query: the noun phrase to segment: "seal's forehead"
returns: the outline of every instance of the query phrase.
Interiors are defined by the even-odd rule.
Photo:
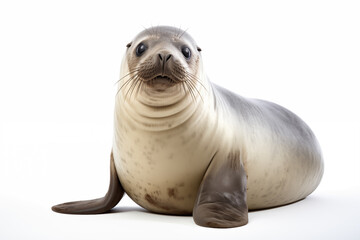
[[[138,41],[142,39],[150,37],[153,38],[164,39],[177,40],[181,39],[189,42],[196,46],[196,44],[192,37],[185,31],[187,30],[181,30],[183,29],[167,26],[156,26],[158,27],[154,27],[148,28],[139,33],[135,38],[134,41]]]

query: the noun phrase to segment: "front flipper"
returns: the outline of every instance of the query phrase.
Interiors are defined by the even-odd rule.
[[[92,200],[81,201],[71,202],[61,204],[53,206],[52,210],[59,213],[74,214],[95,214],[104,213],[108,211],[114,207],[121,199],[123,197],[124,191],[118,178],[114,163],[113,154],[111,154],[110,171],[110,183],[109,188],[107,193],[104,197]]]
[[[248,220],[248,209],[246,199],[246,183],[247,179],[245,170],[240,158],[240,152],[235,152],[222,157],[220,156],[215,156],[208,169],[200,186],[198,196],[193,209],[193,217],[196,224],[206,227],[224,228],[237,227],[247,224]]]

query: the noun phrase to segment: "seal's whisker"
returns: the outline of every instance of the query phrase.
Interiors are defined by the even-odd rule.
[[[188,83],[190,82],[185,81],[187,82],[184,82],[188,89],[188,91],[194,103],[196,102],[196,98],[192,89],[192,86]]]
[[[154,26],[151,24],[151,28],[150,26],[149,31],[151,31],[150,37],[151,36],[155,36]]]
[[[189,87],[186,82],[181,82],[182,85],[186,95],[190,95],[192,99],[193,100],[194,100],[191,94]]]
[[[187,32],[188,28],[187,29],[183,31],[181,35],[180,34],[179,39]]]
[[[126,82],[121,85],[118,90],[116,94],[117,95],[122,89],[123,88],[127,85],[132,81],[136,79],[138,76],[139,75],[135,75],[133,76],[127,80],[126,81]]]
[[[138,83],[137,82],[138,78],[135,78],[131,83],[131,84],[125,95],[125,100],[127,100],[128,95],[131,90],[132,88],[133,90],[134,85]]]
[[[181,82],[181,85],[183,89],[185,96],[187,95],[187,91],[185,87],[186,82],[185,84],[185,82]]]
[[[149,35],[152,35],[148,28],[147,28],[142,25],[141,25],[144,29]]]
[[[137,78],[138,74],[138,71],[134,71],[131,73],[136,73],[132,76],[130,76],[130,78],[125,81],[120,87],[120,89],[124,87],[126,85],[131,81],[136,78]],[[123,79],[125,77],[121,77],[123,78],[119,80],[119,81]],[[129,75],[128,73],[127,76]]]
[[[124,86],[125,86],[137,76],[134,76],[132,77],[127,80],[121,85],[119,89],[121,90]]]
[[[130,75],[139,71],[140,67],[136,68],[130,71],[119,79],[119,80],[116,81],[115,84],[119,83],[120,81]]]
[[[134,73],[139,71],[140,67],[133,69],[119,79],[116,83],[117,83],[128,76]]]
[[[195,84],[194,80],[191,80],[190,78],[189,83],[193,85],[193,87],[201,99],[203,103],[204,102],[203,99],[203,98],[200,92],[196,86],[196,82]]]
[[[141,81],[138,77],[135,81],[135,84],[131,91],[130,96],[130,100],[131,98],[131,97],[135,89],[139,87],[137,87],[139,83],[140,85],[141,83]],[[136,94],[135,97],[137,96]]]
[[[143,81],[139,80],[137,81],[139,81],[139,85],[136,90],[135,96],[137,97],[139,92],[142,88],[143,84]]]
[[[200,84],[200,87],[201,85],[206,92],[207,90],[207,89],[203,84],[198,78],[198,77],[188,72],[186,72],[186,77],[189,78],[190,78],[195,81],[195,82]]]
[[[201,94],[197,88],[195,83],[192,81],[194,80],[188,79],[187,82],[192,88],[192,89],[196,90],[193,92],[197,91],[196,92],[199,96],[201,98],[202,102],[204,102],[202,97]]]
[[[136,79],[134,79],[129,87],[128,91],[127,89],[126,98],[124,99],[128,100],[131,100],[131,92],[132,92],[134,87],[137,83]]]
[[[153,28],[155,31],[155,36],[160,36],[159,33],[159,24],[158,26]]]
[[[181,24],[179,28],[178,27],[175,33],[174,34],[174,38],[180,38],[180,35],[183,30],[181,28]]]

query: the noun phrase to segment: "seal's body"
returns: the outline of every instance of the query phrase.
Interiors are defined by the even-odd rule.
[[[216,227],[232,227],[247,224],[247,209],[260,209],[283,205],[303,199],[319,185],[323,172],[323,163],[319,146],[313,133],[303,121],[294,114],[278,105],[260,100],[243,98],[208,81],[203,70],[200,51],[191,37],[186,33],[170,27],[156,27],[142,32],[128,46],[127,52],[123,60],[115,108],[115,128],[113,150],[111,160],[111,181],[109,191],[104,198],[94,200],[68,203],[54,206],[53,210],[66,213],[99,213],[107,211],[117,204],[125,191],[136,203],[153,212],[188,215],[192,214],[196,223],[203,226]]]

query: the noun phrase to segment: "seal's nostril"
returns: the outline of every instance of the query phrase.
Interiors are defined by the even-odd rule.
[[[166,63],[172,56],[170,53],[166,58]]]
[[[172,54],[166,54],[168,55],[159,53],[158,56],[160,60],[161,61],[165,60],[166,63],[172,56]]]

